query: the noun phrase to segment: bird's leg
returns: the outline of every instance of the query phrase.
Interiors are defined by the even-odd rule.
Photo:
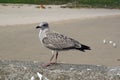
[[[56,51],[56,56],[54,53],[55,51],[52,51],[52,57],[50,58],[50,62],[44,65],[44,67],[50,66],[52,64],[56,64],[57,62],[58,55],[58,51]],[[55,61],[53,61],[54,55],[55,57]]]
[[[58,54],[58,50],[56,53],[55,62],[56,64],[57,62]]]
[[[57,50],[55,55],[54,53],[55,57],[55,59],[54,56],[51,60],[51,62],[50,60],[51,64],[56,64],[57,62],[58,55],[58,51]],[[53,58],[54,58],[54,61],[52,61]]]
[[[51,65],[52,64],[54,63],[52,61],[54,57],[54,51],[52,51],[52,57],[50,58],[50,62],[42,66],[46,67]]]
[[[57,63],[58,53],[58,51],[56,51],[56,55],[54,50],[53,52],[52,50],[52,55],[53,55],[50,60],[50,63],[53,64]],[[54,62],[53,59],[53,57],[54,58]],[[55,59],[54,57],[55,56]]]
[[[52,51],[52,57],[50,58],[50,62],[51,64],[54,57],[54,51]]]

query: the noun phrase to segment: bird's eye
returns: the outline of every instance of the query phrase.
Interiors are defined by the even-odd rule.
[[[45,23],[43,26],[47,26]]]

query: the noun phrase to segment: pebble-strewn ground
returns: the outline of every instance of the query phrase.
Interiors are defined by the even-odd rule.
[[[78,65],[68,64],[55,64],[48,67],[41,67],[42,63],[41,63],[34,61],[13,61],[3,60],[1,61],[0,62],[0,80],[39,80],[39,76],[38,78],[37,73],[41,73],[39,74],[43,75],[43,80],[120,80],[120,66],[113,67],[112,65],[112,67],[108,67],[99,65],[90,65],[82,64]]]

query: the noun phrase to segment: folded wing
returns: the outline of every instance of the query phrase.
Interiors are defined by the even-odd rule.
[[[42,41],[45,47],[46,46],[48,48],[55,50],[59,50],[70,49],[75,47],[75,43],[74,42],[76,41],[71,38],[68,38],[68,37],[61,34],[55,33],[49,33],[47,34],[46,35],[45,39],[44,37]]]

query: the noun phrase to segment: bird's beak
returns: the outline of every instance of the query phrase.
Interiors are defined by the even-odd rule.
[[[41,26],[37,26],[36,29],[41,28]]]

